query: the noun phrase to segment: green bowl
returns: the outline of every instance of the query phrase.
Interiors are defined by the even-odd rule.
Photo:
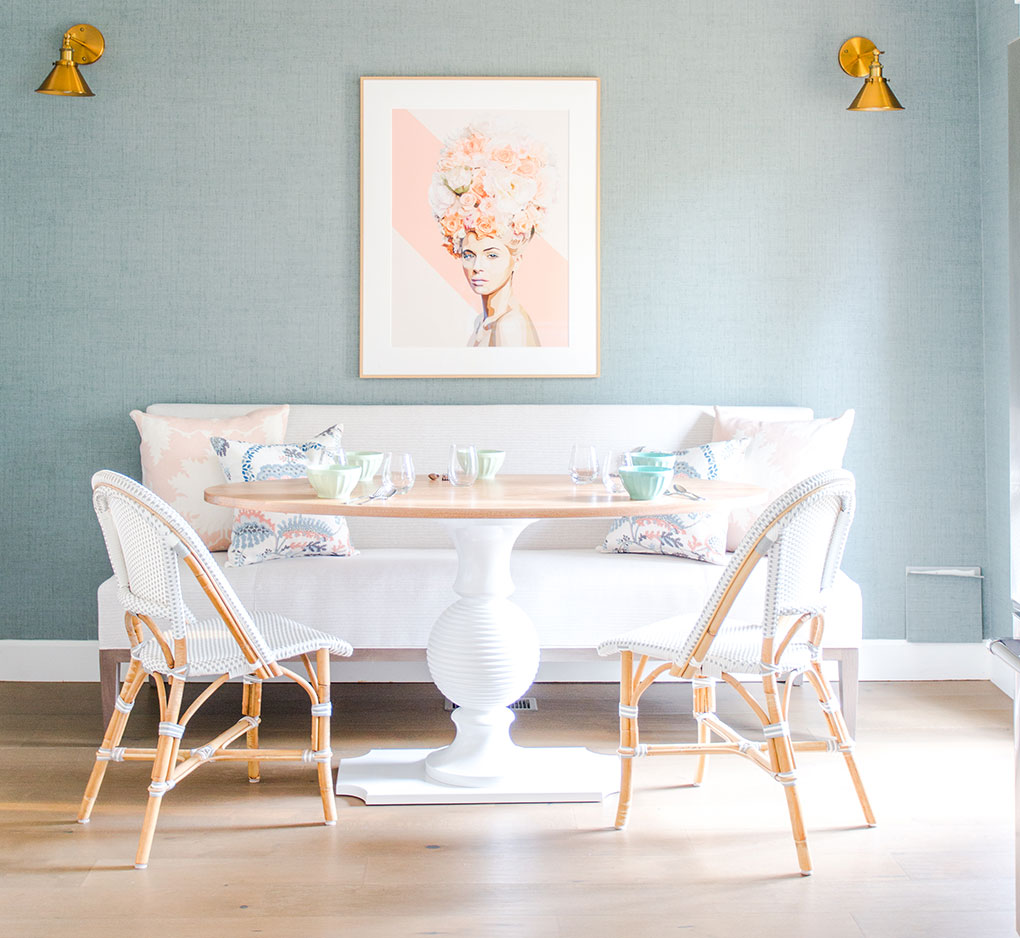
[[[631,462],[633,466],[648,466],[670,468],[674,466],[676,459],[675,453],[657,452],[635,452],[630,454]]]
[[[319,497],[344,501],[348,500],[361,478],[362,472],[362,466],[333,464],[325,467],[309,467],[307,471],[309,480]]]
[[[672,466],[668,467],[641,465],[643,466],[621,467],[619,471],[620,478],[632,500],[647,500],[654,499],[662,493],[668,481],[672,480],[673,472]]]
[[[505,451],[481,449],[477,450],[478,464],[478,479],[490,479],[494,477],[502,466],[505,459]]]
[[[355,451],[346,453],[347,459],[349,465],[359,466],[362,470],[361,481],[367,481],[372,479],[380,469],[383,459],[383,453],[378,451]]]

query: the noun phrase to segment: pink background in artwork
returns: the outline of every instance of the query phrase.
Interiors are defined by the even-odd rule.
[[[428,192],[437,159],[444,143],[407,110],[393,109],[393,164],[392,227],[443,279],[480,314],[482,300],[469,289],[462,272],[459,259],[450,255],[444,247],[438,225],[431,212],[428,201]],[[534,322],[543,346],[568,346],[568,275],[566,259],[538,235],[527,247],[521,267],[514,277],[514,292]]]

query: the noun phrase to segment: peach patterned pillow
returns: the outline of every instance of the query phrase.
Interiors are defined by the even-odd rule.
[[[734,551],[764,506],[800,481],[820,471],[841,468],[855,413],[851,408],[836,418],[783,421],[760,421],[740,416],[716,406],[713,442],[749,436],[750,442],[744,455],[743,468],[732,476],[733,481],[748,482],[765,488],[768,493],[767,501],[760,505],[735,510],[731,513],[726,548]]]
[[[211,551],[225,550],[229,547],[233,520],[233,510],[204,502],[204,489],[224,481],[222,470],[210,444],[211,436],[265,443],[280,443],[284,441],[289,413],[289,404],[255,410],[241,416],[222,418],[196,418],[155,415],[136,410],[130,413],[141,435],[142,483],[175,508],[192,526]]]

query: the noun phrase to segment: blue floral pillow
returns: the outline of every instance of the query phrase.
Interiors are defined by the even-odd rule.
[[[605,552],[667,555],[717,564],[726,563],[728,513],[687,512],[683,513],[618,518],[614,521],[599,551]],[[709,479],[726,478],[742,460],[750,440],[744,438],[705,444],[676,453],[675,473],[690,478]]]
[[[307,464],[325,459],[340,462],[345,462],[342,446],[343,425],[337,424],[328,428],[303,444],[269,444],[230,440],[216,436],[210,438],[211,445],[218,458],[227,482],[253,481],[303,477],[307,475]]]
[[[274,559],[304,556],[350,556],[358,553],[351,545],[347,522],[343,516],[290,514],[238,508],[234,513],[227,566],[242,566]],[[341,443],[343,426],[334,425],[303,444],[262,444],[211,437],[211,445],[219,460],[226,482],[236,482],[306,477],[308,462],[324,459],[344,461]]]

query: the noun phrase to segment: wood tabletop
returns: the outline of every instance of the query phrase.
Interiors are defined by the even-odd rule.
[[[558,475],[500,475],[490,480],[480,480],[471,486],[459,487],[443,481],[418,480],[410,493],[359,505],[354,502],[376,490],[378,482],[359,484],[350,503],[318,497],[307,478],[221,484],[205,489],[205,500],[216,505],[281,512],[359,516],[437,518],[571,518],[632,516],[662,513],[687,513],[728,510],[736,503],[764,502],[766,490],[744,483],[686,479],[684,485],[707,500],[699,501],[668,495],[645,501],[635,501],[625,494],[611,496],[600,482],[575,486],[566,474]]]

